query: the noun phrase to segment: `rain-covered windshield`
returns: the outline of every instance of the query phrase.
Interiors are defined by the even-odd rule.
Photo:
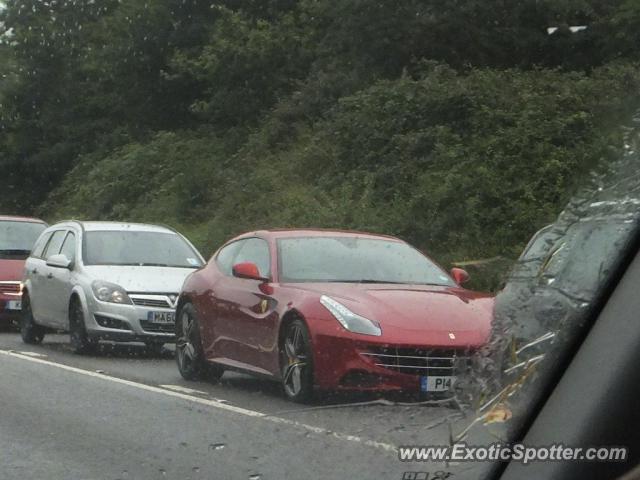
[[[30,252],[39,236],[47,226],[41,223],[16,221],[0,221],[0,258],[10,258],[17,257],[26,258]]]
[[[341,236],[339,237],[308,237],[284,238],[277,241],[281,275],[280,280],[284,282],[342,282],[418,284],[452,286],[456,285],[446,273],[421,253],[401,242],[353,237]]]
[[[85,233],[84,260],[85,265],[155,266],[166,267],[195,268],[201,267],[202,263],[197,253],[178,235],[169,233],[130,231],[90,231]]]

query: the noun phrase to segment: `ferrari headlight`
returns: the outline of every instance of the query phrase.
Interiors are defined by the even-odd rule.
[[[354,333],[367,335],[380,336],[382,332],[378,323],[356,314],[340,303],[328,296],[322,295],[320,299],[321,304],[328,310],[344,328]]]
[[[121,304],[132,304],[131,300],[124,289],[118,285],[102,281],[94,281],[92,284],[92,289],[96,298],[100,301]]]

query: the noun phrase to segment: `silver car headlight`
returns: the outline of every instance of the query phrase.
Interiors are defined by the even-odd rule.
[[[132,304],[132,302],[125,290],[121,287],[115,284],[99,280],[92,283],[92,289],[95,296],[99,301],[121,304]]]
[[[377,336],[381,336],[381,329],[378,323],[361,316],[351,311],[346,307],[332,298],[325,295],[321,295],[320,300],[321,304],[328,310],[345,329],[354,333]]]

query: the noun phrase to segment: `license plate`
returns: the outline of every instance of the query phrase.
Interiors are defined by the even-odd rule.
[[[175,324],[175,312],[148,312],[147,320],[152,323],[169,324]]]
[[[22,302],[18,300],[14,301],[8,301],[6,304],[6,310],[21,310],[22,308]]]
[[[422,392],[438,392],[449,391],[452,387],[455,382],[456,377],[450,376],[422,376],[420,380],[420,388]]]

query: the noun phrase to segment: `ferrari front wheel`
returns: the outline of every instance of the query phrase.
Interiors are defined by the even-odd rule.
[[[221,366],[209,364],[206,360],[201,341],[199,322],[195,309],[191,303],[186,303],[178,312],[176,320],[176,359],[179,371],[183,378],[187,380],[201,380],[205,379],[214,382],[219,381],[225,371]]]
[[[280,349],[282,382],[285,395],[291,400],[297,402],[305,402],[311,400],[313,393],[313,361],[311,347],[310,336],[305,323],[301,319],[297,319],[285,326],[285,328]]]

